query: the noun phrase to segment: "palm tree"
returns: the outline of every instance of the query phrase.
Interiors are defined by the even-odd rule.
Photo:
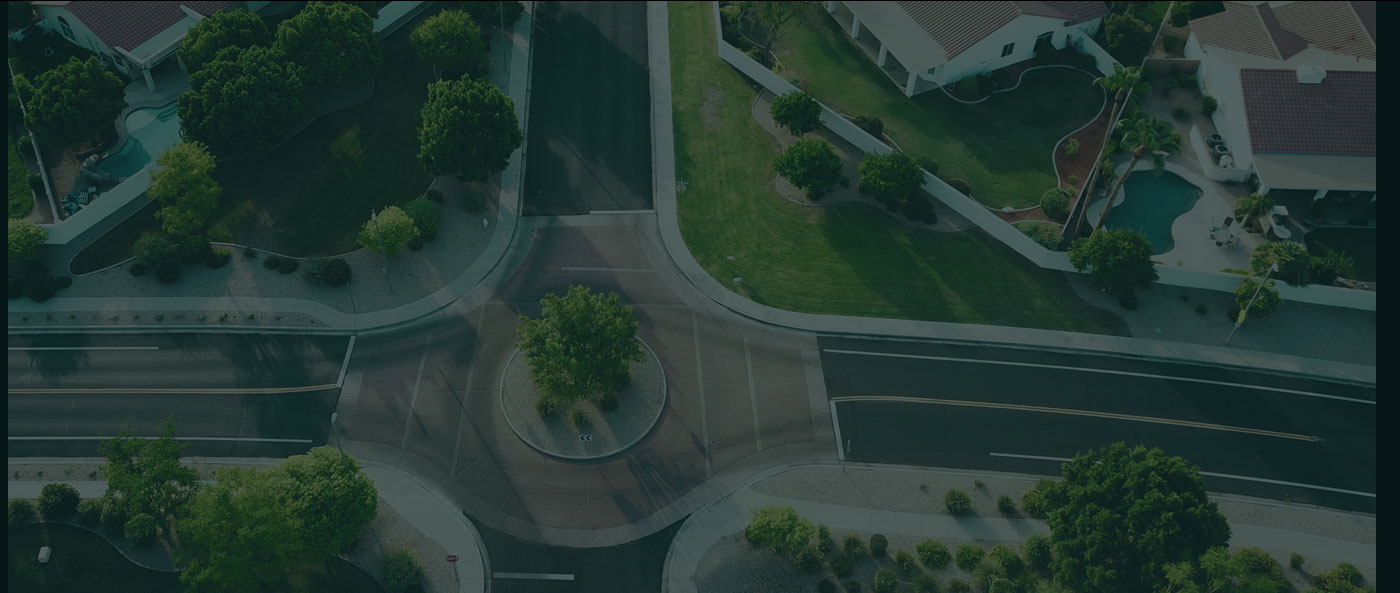
[[[1272,199],[1266,194],[1261,194],[1255,193],[1238,200],[1235,206],[1235,213],[1239,218],[1242,223],[1252,226],[1257,219],[1269,211],[1273,207]]]
[[[1141,94],[1148,91],[1148,84],[1142,80],[1142,72],[1140,66],[1124,67],[1119,63],[1113,62],[1114,74],[1093,79],[1092,84],[1103,87],[1106,92],[1114,93],[1114,101],[1110,113],[1109,121],[1114,121],[1129,92],[1135,94]],[[1071,237],[1076,235],[1082,226],[1086,208],[1081,208]],[[1090,195],[1097,180],[1098,176],[1093,179],[1089,180],[1085,189],[1085,195]],[[1106,134],[1105,143],[1109,140]]]
[[[1172,124],[1159,118],[1143,115],[1132,120],[1120,121],[1118,125],[1129,124],[1123,135],[1122,144],[1133,147],[1131,151],[1132,156],[1123,175],[1119,176],[1109,194],[1102,213],[1095,228],[1102,228],[1110,210],[1115,196],[1133,169],[1138,160],[1145,154],[1151,155],[1154,170],[1161,172],[1165,166],[1165,159],[1157,152],[1175,150],[1180,142],[1180,134],[1173,129]]]

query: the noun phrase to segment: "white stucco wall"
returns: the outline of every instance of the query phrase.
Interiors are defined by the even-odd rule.
[[[940,85],[952,84],[966,77],[987,72],[1033,58],[1036,38],[1045,33],[1053,33],[1052,44],[1057,48],[1064,48],[1072,30],[1091,37],[1101,19],[1096,19],[1068,27],[1063,26],[1064,20],[1030,15],[1021,15],[963,52],[939,68],[932,78],[924,77]],[[1002,48],[1009,43],[1015,43],[1012,53],[1001,57]]]

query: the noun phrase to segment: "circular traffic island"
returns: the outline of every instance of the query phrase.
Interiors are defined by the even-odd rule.
[[[569,403],[559,402],[551,414],[542,416],[536,406],[542,395],[530,374],[529,365],[519,348],[512,354],[501,380],[501,404],[510,428],[520,439],[533,448],[548,455],[571,460],[592,460],[610,456],[625,450],[640,441],[658,421],[664,408],[667,392],[664,372],[656,355],[643,341],[639,340],[646,356],[642,362],[629,363],[631,380],[617,393],[615,409],[603,411],[596,400],[581,400]]]

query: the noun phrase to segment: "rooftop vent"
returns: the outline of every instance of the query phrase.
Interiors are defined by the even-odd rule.
[[[1300,84],[1321,84],[1326,75],[1326,71],[1322,68],[1317,66],[1299,66],[1297,69],[1297,79]]]

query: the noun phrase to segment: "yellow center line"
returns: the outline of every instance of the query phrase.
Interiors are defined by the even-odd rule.
[[[1056,408],[1015,404],[898,396],[845,396],[830,399],[836,402],[869,401],[933,404],[1013,410],[1093,417],[1160,424],[1240,433],[1312,442],[1322,441],[1319,437],[1259,429],[1190,421],[1105,412]]]
[[[336,383],[322,385],[293,387],[248,388],[9,388],[6,393],[13,394],[177,394],[204,395],[242,395],[265,394],[283,394],[336,389]]]

